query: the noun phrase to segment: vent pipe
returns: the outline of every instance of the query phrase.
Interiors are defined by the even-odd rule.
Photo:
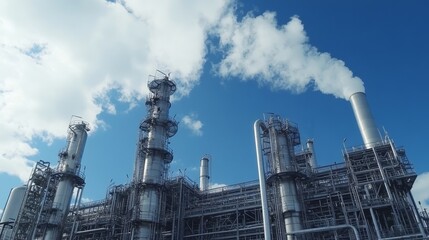
[[[200,164],[200,190],[203,191],[208,190],[209,186],[209,177],[210,179],[209,172],[209,157],[207,156],[205,156],[201,159]]]
[[[350,100],[356,120],[365,146],[367,148],[372,148],[378,143],[382,141],[381,137],[376,126],[374,118],[370,110],[366,97],[365,93],[361,92],[357,92],[351,95]]]
[[[256,120],[254,124],[254,136],[255,140],[256,152],[258,171],[259,183],[260,187],[260,191],[262,210],[263,219],[264,237],[265,240],[271,240],[270,216],[269,213],[267,196],[266,189],[265,168],[264,170],[263,156],[261,142],[261,138],[264,134],[261,134],[261,128],[267,129],[262,120]]]
[[[316,168],[317,168],[317,163],[315,154],[314,145],[313,139],[308,139],[306,143],[307,148],[311,155],[308,161],[309,161],[308,163],[313,170]]]

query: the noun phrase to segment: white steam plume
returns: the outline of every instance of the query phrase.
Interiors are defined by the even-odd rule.
[[[219,26],[220,43],[226,50],[226,55],[219,65],[219,72],[223,77],[230,76],[240,77],[245,80],[250,79],[257,79],[262,85],[269,85],[274,89],[287,89],[299,93],[304,91],[310,86],[314,85],[314,88],[324,93],[348,100],[351,95],[356,92],[364,92],[363,82],[358,77],[354,77],[352,72],[346,67],[343,61],[331,57],[329,53],[322,53],[309,44],[304,28],[299,18],[295,16],[285,25],[278,27],[275,18],[275,14],[271,12],[267,12],[257,17],[247,15],[239,22],[234,14],[230,14],[222,20]]]
[[[103,113],[116,114],[114,100],[129,103],[131,108],[139,100],[148,93],[146,85],[149,74],[154,73],[156,68],[171,72],[178,86],[177,96],[187,95],[198,82],[206,56],[206,42],[210,29],[217,25],[221,17],[229,6],[229,0],[204,2],[196,0],[183,2],[166,0],[148,1],[124,0],[115,2],[102,0],[76,0],[71,3],[65,0],[52,1],[48,0],[32,1],[16,0],[12,1],[0,1],[0,173],[19,177],[22,181],[26,181],[34,163],[31,159],[39,151],[34,146],[34,139],[41,139],[48,143],[55,139],[65,137],[70,116],[76,113],[90,123],[93,131],[101,122],[99,115]],[[120,99],[111,99],[112,92],[118,93]]]

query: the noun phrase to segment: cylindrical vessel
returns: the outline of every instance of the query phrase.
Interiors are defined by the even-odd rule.
[[[138,146],[134,177],[134,182],[141,186],[138,191],[137,195],[135,209],[135,225],[133,231],[133,240],[154,239],[159,235],[159,224],[162,188],[162,185],[165,178],[166,170],[166,164],[172,161],[173,156],[168,147],[168,138],[174,135],[177,131],[177,123],[169,119],[169,109],[171,105],[169,101],[170,96],[176,90],[176,86],[174,82],[170,81],[168,77],[161,79],[155,79],[148,83],[149,90],[153,93],[146,101],[149,110],[147,117],[140,126],[140,138]]]
[[[363,140],[364,144],[366,148],[371,148],[373,147],[382,140],[377,128],[374,118],[370,110],[366,97],[365,93],[361,92],[357,92],[351,95],[350,100],[356,120]]]
[[[302,229],[300,218],[300,213],[301,209],[298,197],[295,179],[293,177],[293,173],[297,170],[293,163],[294,146],[292,142],[291,135],[298,134],[298,132],[293,133],[291,132],[296,130],[289,129],[287,123],[283,123],[280,119],[270,118],[268,126],[271,151],[272,164],[273,168],[272,170],[274,174],[279,174],[281,177],[277,185],[280,193],[280,199],[286,230],[287,233],[294,232]],[[293,235],[288,235],[287,239],[290,240],[294,239]]]
[[[2,224],[0,227],[0,231],[2,234],[0,237],[0,239],[9,239],[11,238],[12,230],[14,223],[17,218],[22,204],[24,200],[27,188],[24,184],[24,186],[16,187],[11,190],[6,204],[0,221]]]
[[[81,161],[87,137],[88,125],[84,122],[80,121],[69,124],[69,129],[66,150],[60,153],[60,162],[56,172],[54,175],[58,176],[59,180],[52,207],[52,213],[49,220],[49,226],[44,237],[45,240],[54,239],[58,239],[60,236],[63,224],[65,221],[69,210],[70,204],[75,186],[79,185],[80,182],[83,182],[79,175]]]
[[[308,161],[308,163],[312,169],[313,169],[317,168],[317,164],[315,152],[314,147],[314,143],[312,139],[308,139],[306,143],[308,151],[312,154],[311,155]]]
[[[200,164],[200,190],[203,191],[207,190],[209,187],[209,177],[210,179],[209,172],[209,158],[205,156],[201,159]]]

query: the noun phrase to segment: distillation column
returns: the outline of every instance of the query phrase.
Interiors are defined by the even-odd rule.
[[[64,150],[59,153],[59,164],[56,170],[52,175],[53,179],[55,177],[59,179],[59,180],[55,194],[46,232],[43,239],[50,240],[61,239],[62,235],[62,231],[69,209],[74,189],[76,187],[81,190],[84,184],[84,180],[81,173],[80,174],[81,161],[87,137],[87,131],[89,131],[88,123],[79,120],[70,122],[67,140],[67,144]]]
[[[270,144],[270,150],[271,154],[270,159],[271,165],[271,169],[274,178],[278,179],[277,184],[280,194],[280,199],[285,225],[286,233],[296,232],[302,228],[300,217],[301,208],[300,206],[295,179],[297,175],[297,168],[293,158],[294,154],[294,147],[300,143],[300,139],[298,129],[288,121],[281,121],[278,117],[270,116],[266,125],[268,129],[268,137]],[[286,239],[290,240],[295,239],[294,235],[288,235]]]
[[[162,189],[162,185],[165,179],[166,165],[172,161],[173,155],[168,146],[168,139],[176,134],[178,129],[177,122],[169,118],[170,96],[176,91],[176,84],[166,76],[162,79],[154,79],[148,83],[148,88],[152,92],[147,99],[146,104],[148,111],[148,117],[140,124],[140,137],[137,149],[137,154],[134,172],[134,184],[136,187],[136,200],[134,204],[135,211],[133,219],[135,227],[132,232],[132,239],[141,240],[157,239],[159,235],[159,224]]]

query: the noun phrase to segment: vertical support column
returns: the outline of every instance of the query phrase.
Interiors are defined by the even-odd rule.
[[[46,232],[44,236],[45,240],[60,239],[62,236],[62,230],[68,214],[73,193],[75,187],[83,188],[84,180],[81,173],[80,174],[81,161],[87,139],[88,123],[81,121],[74,121],[72,120],[69,126],[67,141],[67,144],[64,150],[59,153],[60,160],[56,172],[51,176],[59,179],[54,198]]]
[[[158,239],[160,227],[161,199],[166,171],[166,165],[172,161],[173,155],[168,146],[168,139],[176,134],[178,129],[177,122],[169,118],[170,96],[176,91],[176,85],[166,76],[162,79],[155,79],[148,83],[148,87],[152,94],[147,98],[146,105],[148,109],[148,114],[146,119],[141,122],[140,129],[140,137],[138,145],[134,174],[133,184],[137,195],[134,204],[135,211],[133,219],[134,223],[133,234],[133,239],[140,240]]]

